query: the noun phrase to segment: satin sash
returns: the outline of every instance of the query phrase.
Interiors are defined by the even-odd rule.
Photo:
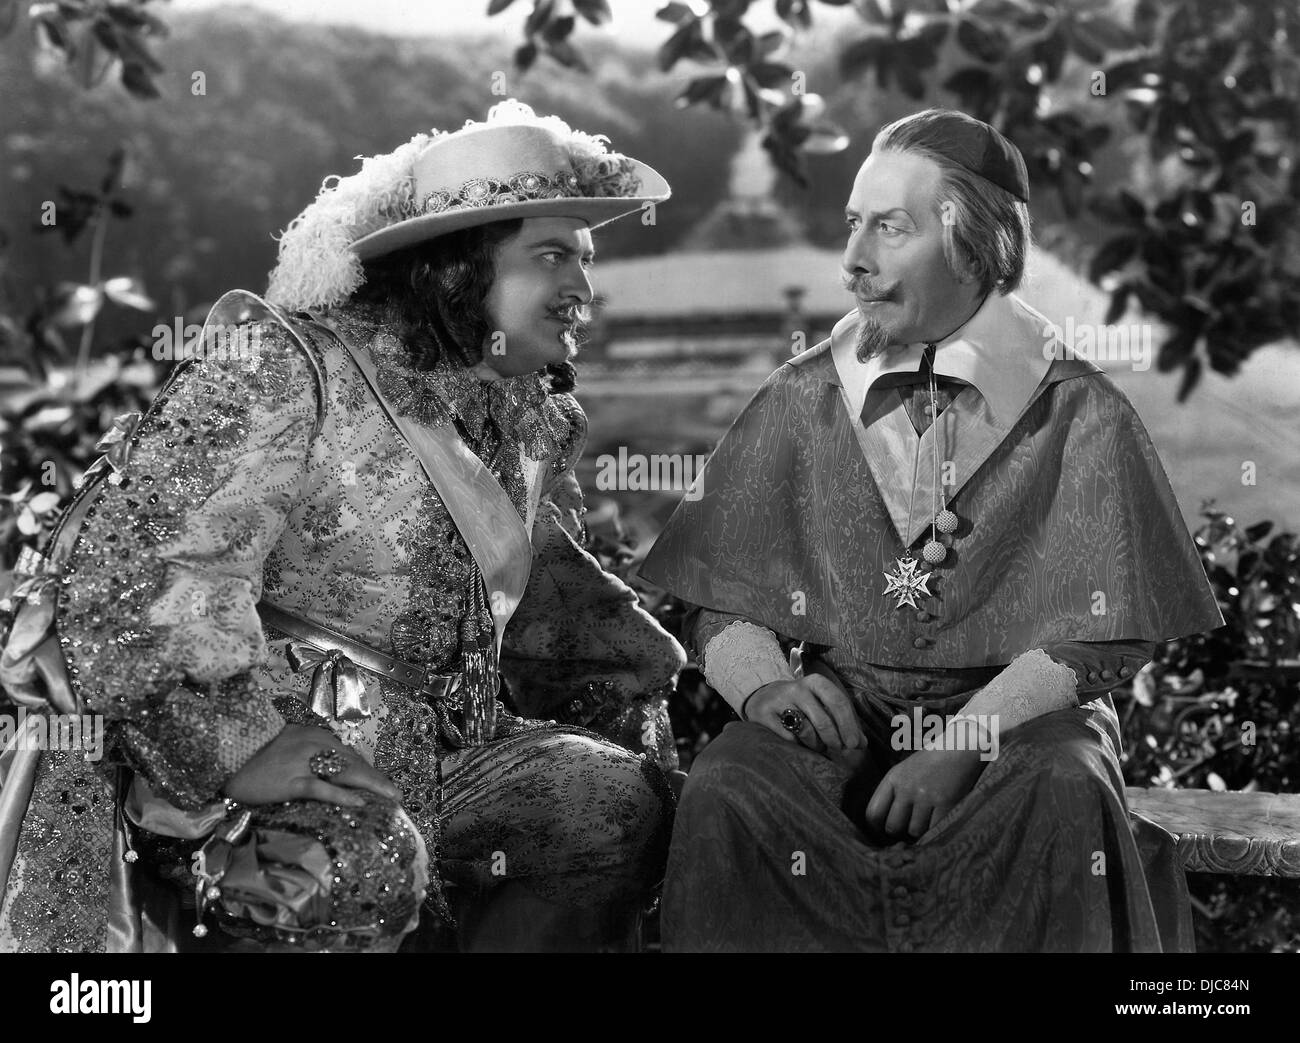
[[[29,804],[35,781],[40,752],[31,734],[36,726],[36,715],[29,715],[0,754],[0,911],[3,906],[9,876],[16,857],[22,822]]]
[[[522,598],[531,571],[532,549],[529,533],[509,497],[494,476],[449,423],[430,427],[398,414],[380,391],[376,368],[366,353],[352,344],[331,322],[315,317],[343,345],[367,381],[386,414],[408,444],[450,514],[484,577],[493,622],[496,650],[500,653],[504,630]],[[546,466],[532,469],[527,496],[529,518],[534,517]]]

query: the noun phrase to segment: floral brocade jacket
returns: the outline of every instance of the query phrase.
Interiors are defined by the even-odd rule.
[[[112,746],[158,795],[182,809],[200,809],[217,800],[223,783],[310,701],[311,670],[291,667],[283,634],[262,625],[256,606],[261,598],[393,656],[446,674],[459,671],[462,645],[491,630],[491,618],[469,603],[474,560],[436,491],[343,346],[318,331],[308,339],[326,379],[323,412],[317,376],[297,341],[269,320],[252,327],[259,350],[244,360],[209,358],[189,364],[135,429],[124,465],[98,492],[65,571],[56,623],[75,685],[91,712],[104,715]],[[550,719],[595,730],[667,769],[677,766],[666,697],[686,655],[639,605],[635,594],[580,547],[582,496],[572,469],[585,444],[586,418],[572,396],[551,393],[539,374],[482,382],[466,369],[417,370],[395,334],[353,305],[330,316],[353,345],[373,358],[389,405],[423,423],[452,422],[501,484],[532,533],[533,561],[527,589],[503,636],[501,669],[513,713],[498,715],[496,735],[537,726],[521,718]],[[103,779],[79,758],[50,755],[44,760],[22,844],[28,886],[49,889],[37,902],[50,948],[79,949],[76,938],[103,928],[61,909],[60,891],[86,899],[85,873],[107,864],[110,836]],[[435,750],[427,735],[437,716],[407,688],[362,670],[373,714],[361,728],[360,746],[404,790],[406,807],[423,832],[430,824]],[[541,501],[528,504],[524,471],[541,460]]]

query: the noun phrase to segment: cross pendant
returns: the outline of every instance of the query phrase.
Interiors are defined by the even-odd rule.
[[[883,593],[886,597],[893,593],[897,598],[895,609],[902,609],[905,605],[914,609],[918,608],[915,598],[918,594],[928,597],[933,595],[928,588],[929,573],[918,573],[919,562],[909,552],[903,557],[896,560],[895,571],[883,573],[888,583]]]

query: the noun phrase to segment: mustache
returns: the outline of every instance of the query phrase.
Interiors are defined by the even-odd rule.
[[[881,287],[872,284],[867,277],[861,274],[843,275],[840,279],[845,290],[859,297],[872,298],[884,298],[892,296],[895,286]]]
[[[578,304],[567,304],[548,308],[548,315],[562,320],[577,328],[583,327],[591,323],[592,315],[590,306]]]
[[[568,349],[568,356],[571,361],[590,338],[588,332],[591,321],[592,313],[590,306],[578,304],[566,304],[547,309],[550,316],[557,318],[566,323],[568,327],[560,334]]]

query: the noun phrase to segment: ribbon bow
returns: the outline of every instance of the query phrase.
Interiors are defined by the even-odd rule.
[[[114,418],[109,429],[95,445],[95,449],[103,455],[90,466],[85,473],[85,478],[89,478],[107,467],[111,467],[114,473],[122,471],[128,463],[132,447],[132,437],[142,417],[140,412],[134,411],[118,415]]]
[[[364,683],[354,662],[344,653],[338,650],[324,652],[310,645],[291,641],[286,644],[286,659],[295,674],[314,667],[311,685],[311,710],[319,716],[355,724],[370,716],[371,712]]]
[[[11,573],[12,580],[15,585],[9,595],[12,605],[26,600],[35,605],[39,605],[44,591],[57,582],[58,577],[47,570],[47,558],[30,546],[24,546],[20,551]]]

